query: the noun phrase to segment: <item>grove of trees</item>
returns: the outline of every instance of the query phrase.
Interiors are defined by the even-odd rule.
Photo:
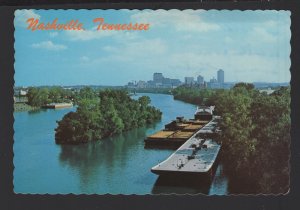
[[[77,101],[78,107],[76,112],[70,112],[64,116],[62,120],[58,122],[58,127],[54,130],[56,131],[55,135],[56,143],[61,144],[71,144],[84,143],[95,140],[99,140],[105,137],[120,133],[127,130],[155,122],[155,121],[160,120],[162,114],[159,110],[152,106],[150,106],[150,98],[146,96],[142,96],[137,100],[131,99],[127,92],[123,90],[106,90],[96,91],[90,88],[82,88],[77,96]]]
[[[30,87],[27,94],[28,100],[28,104],[35,107],[39,107],[45,105],[49,103],[56,103],[69,102],[74,98],[74,94],[71,90],[67,90],[60,87],[46,87],[42,88],[34,87]]]
[[[222,161],[226,170],[230,176],[230,180],[237,183],[246,183],[252,190],[245,193],[288,193],[289,185],[290,129],[291,125],[290,112],[290,87],[282,87],[275,91],[271,94],[261,93],[251,84],[239,83],[229,90],[213,90],[194,88],[180,87],[174,90],[174,98],[199,105],[216,105],[215,112],[222,116],[221,128],[222,130]]]

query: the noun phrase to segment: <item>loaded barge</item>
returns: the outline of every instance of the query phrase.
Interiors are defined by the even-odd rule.
[[[218,125],[220,118],[219,116],[213,116],[213,107],[198,107],[193,120],[190,120],[193,122],[206,120],[207,124],[203,125],[184,141],[182,145],[168,158],[166,160],[151,168],[152,172],[159,175],[170,175],[174,176],[179,175],[210,175],[213,173],[213,169],[216,164],[217,157],[221,148],[221,143],[218,138],[218,135],[220,132]]]
[[[178,148],[189,139],[196,133],[212,120],[212,113],[215,107],[197,107],[194,117],[194,119],[190,119],[188,120],[183,117],[178,117],[173,121],[165,125],[165,128],[149,136],[145,140],[145,147],[173,147]]]
[[[69,108],[73,107],[73,104],[71,103],[52,103],[42,106],[42,108],[49,109],[54,109],[65,108]]]

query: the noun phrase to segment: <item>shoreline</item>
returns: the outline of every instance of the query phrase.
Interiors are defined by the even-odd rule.
[[[14,112],[21,112],[30,111],[42,109],[39,107],[34,107],[29,105],[25,103],[14,103]]]

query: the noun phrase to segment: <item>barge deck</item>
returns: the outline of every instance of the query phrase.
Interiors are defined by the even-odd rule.
[[[203,121],[190,119],[190,120],[177,119],[177,120],[165,125],[165,129],[159,131],[149,136],[144,140],[145,142],[145,146],[148,147],[174,147],[178,148],[179,147],[189,139],[196,133],[206,124],[210,121]]]
[[[202,128],[194,134],[178,149],[168,158],[166,160],[151,168],[152,172],[159,175],[182,175],[180,174],[190,175],[211,174],[214,165],[218,156],[221,147],[221,143],[218,140],[210,138],[205,138],[207,137],[202,135],[208,133],[206,132],[214,133],[216,129],[217,124],[216,119],[218,118],[214,118]]]

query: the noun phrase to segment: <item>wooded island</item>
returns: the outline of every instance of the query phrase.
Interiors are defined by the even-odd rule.
[[[152,123],[161,119],[162,112],[154,107],[149,105],[151,101],[149,97],[143,96],[136,100],[132,99],[125,90],[104,90],[96,91],[88,87],[80,90],[79,94],[78,107],[76,112],[70,112],[64,116],[62,120],[57,122],[59,126],[54,130],[56,131],[55,136],[56,143],[61,144],[73,144],[84,143],[95,140],[99,140],[105,137],[111,136],[125,131]]]

